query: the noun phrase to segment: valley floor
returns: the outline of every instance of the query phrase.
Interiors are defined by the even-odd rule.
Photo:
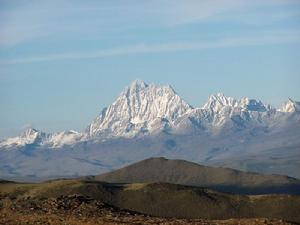
[[[62,196],[58,198],[32,199],[17,200],[2,196],[0,202],[0,224],[7,225],[33,225],[37,224],[46,225],[58,225],[62,224],[69,225],[99,225],[106,224],[110,225],[129,224],[150,224],[173,225],[187,224],[200,225],[232,225],[236,224],[243,225],[261,225],[265,224],[274,225],[289,225],[298,224],[281,220],[258,218],[218,220],[187,219],[163,218],[153,217],[126,210],[119,209],[98,201],[83,196],[73,195],[71,196]]]

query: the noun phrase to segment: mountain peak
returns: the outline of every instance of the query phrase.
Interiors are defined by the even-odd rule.
[[[22,135],[4,140],[0,142],[0,148],[2,147],[19,146],[23,146],[27,144],[32,144],[36,142],[44,133],[32,128],[29,128],[23,132]]]
[[[225,94],[220,92],[221,93],[215,93],[217,94],[210,95],[209,100],[209,101],[214,102],[216,101],[224,105],[232,105],[232,103],[236,101],[235,99],[231,97],[227,97]]]
[[[223,93],[217,93],[210,96],[208,100],[204,105],[202,108],[205,109],[210,109],[216,112],[217,112],[225,106],[229,106],[234,107],[237,103],[237,102],[234,98],[225,96]]]
[[[220,92],[218,92],[216,93],[211,95],[212,98],[227,98],[224,93]]]
[[[228,107],[233,108],[238,108],[242,110],[252,111],[263,112],[267,111],[271,109],[271,106],[265,104],[259,100],[251,99],[246,97],[239,99],[241,100],[237,100],[234,98],[225,96],[223,93],[218,93],[210,96],[208,100],[202,108],[205,109],[209,109],[215,112],[218,112],[224,108]]]
[[[300,102],[295,101],[290,98],[289,97],[288,101],[286,101],[278,111],[287,113],[296,112],[300,112]]]
[[[137,79],[133,81],[132,81],[130,85],[129,84],[129,89],[134,90],[138,90],[146,88],[148,85],[149,84],[146,84],[143,80]]]
[[[21,137],[28,138],[33,137],[37,137],[40,132],[36,129],[32,128],[30,128],[26,129],[22,134]]]
[[[271,107],[270,105],[266,105],[262,102],[260,100],[250,99],[246,97],[243,97],[239,102],[240,107],[247,110],[252,111],[264,112],[270,109],[271,109]]]
[[[175,92],[171,86],[167,85],[153,85],[155,84],[148,85],[142,81],[138,80],[135,80],[123,91],[112,105],[105,110],[92,122],[88,128],[89,135],[93,135],[98,134],[104,131],[110,131],[113,135],[130,136],[137,134],[142,131],[145,132],[151,132],[151,130],[159,130],[173,122],[177,118],[182,115],[191,108],[188,104],[181,99]]]

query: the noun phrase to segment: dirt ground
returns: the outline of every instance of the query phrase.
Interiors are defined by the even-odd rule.
[[[0,201],[0,225],[33,225],[37,224],[42,225],[101,225],[106,224],[110,225],[129,224],[142,224],[179,225],[184,224],[203,225],[232,225],[236,224],[243,225],[265,225],[267,224],[280,225],[297,224],[279,220],[271,220],[262,218],[218,220],[187,219],[165,218],[161,218],[153,217],[126,210],[119,209],[97,201],[81,196],[63,196],[59,198],[43,199],[25,199],[19,200],[7,198],[2,198]]]

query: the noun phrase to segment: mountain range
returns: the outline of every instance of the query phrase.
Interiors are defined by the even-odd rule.
[[[243,98],[239,100],[226,96],[221,93],[209,96],[208,101],[201,107],[193,107],[187,103],[168,85],[147,84],[140,80],[136,80],[126,87],[112,104],[108,107],[103,109],[99,114],[87,127],[84,132],[77,132],[72,130],[49,134],[32,128],[28,129],[20,136],[0,141],[0,177],[17,179],[22,177],[29,179],[44,179],[62,177],[90,175],[108,171],[150,157],[164,156],[170,158],[184,159],[203,164],[226,167],[257,172],[283,174],[300,178],[300,103],[290,99],[277,109],[258,100]]]

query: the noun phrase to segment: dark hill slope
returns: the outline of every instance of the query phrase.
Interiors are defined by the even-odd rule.
[[[278,175],[269,175],[239,171],[233,169],[212,167],[204,166],[183,160],[171,160],[163,158],[150,158],[108,173],[95,176],[90,178],[99,181],[118,183],[145,183],[162,182],[185,185],[207,187],[222,191],[235,193],[250,194],[286,193],[293,194],[300,194],[300,181],[294,178]]]
[[[267,195],[253,196],[226,194],[204,188],[194,187],[163,183],[140,184],[113,184],[94,181],[64,180],[35,184],[26,184],[14,183],[0,184],[0,202],[5,202],[8,198],[14,201],[15,207],[23,205],[29,210],[34,209],[41,210],[45,207],[44,202],[49,200],[51,202],[56,199],[63,202],[62,206],[55,204],[51,206],[54,211],[59,208],[74,207],[80,209],[89,208],[88,202],[95,200],[119,208],[154,216],[165,217],[190,218],[215,219],[242,218],[273,218],[282,219],[290,221],[300,222],[300,197],[288,195]],[[79,198],[75,205],[71,204],[68,199],[76,197]],[[82,202],[85,198],[87,200]]]

